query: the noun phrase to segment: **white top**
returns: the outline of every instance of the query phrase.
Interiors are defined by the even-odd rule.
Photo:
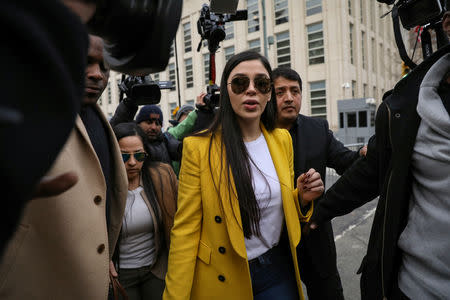
[[[122,237],[120,243],[120,268],[137,268],[152,265],[156,259],[155,255],[154,224],[149,209],[140,193],[143,189],[141,186],[136,189],[128,192],[122,230]]]
[[[280,184],[278,178],[267,144],[263,134],[255,140],[250,142],[245,142],[250,158],[251,171],[256,199],[260,209],[261,215],[260,224],[261,237],[252,236],[250,239],[245,239],[245,243],[247,252],[247,259],[251,260],[263,254],[278,244],[281,234],[284,217],[282,204]]]

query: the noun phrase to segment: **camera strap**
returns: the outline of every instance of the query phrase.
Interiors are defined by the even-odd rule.
[[[397,45],[401,59],[403,60],[406,65],[412,69],[416,67],[417,65],[411,60],[406,51],[404,43],[401,35],[400,28],[400,24],[398,10],[398,6],[396,5],[395,4],[392,10],[392,16],[394,31],[395,40]]]

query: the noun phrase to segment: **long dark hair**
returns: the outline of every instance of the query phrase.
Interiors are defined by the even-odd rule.
[[[211,157],[211,148],[214,137],[220,130],[221,136],[221,153],[225,149],[226,172],[229,194],[233,191],[230,179],[230,168],[233,177],[239,203],[244,235],[248,239],[253,235],[260,236],[259,222],[261,217],[260,210],[253,189],[249,154],[243,140],[242,133],[235,113],[231,105],[230,99],[227,87],[228,78],[233,69],[240,63],[244,61],[259,60],[263,65],[267,71],[272,82],[272,71],[269,63],[267,59],[259,53],[252,51],[245,51],[231,57],[226,64],[222,75],[220,93],[220,105],[219,110],[211,126],[205,134],[211,134],[209,153],[209,161],[211,174],[212,174]],[[261,116],[261,121],[267,131],[272,131],[275,127],[277,109],[274,95],[272,90],[272,98],[267,104]],[[220,171],[222,175],[223,167],[221,162]],[[215,182],[213,179],[216,190],[220,196]],[[219,156],[223,158],[223,153]]]
[[[162,234],[162,220],[161,211],[158,204],[157,197],[154,187],[153,182],[150,175],[150,169],[156,167],[156,162],[152,161],[150,155],[144,162],[141,171],[142,181],[145,194],[147,197],[154,212],[156,220],[152,221],[157,224],[160,231],[159,233],[162,240],[164,238],[164,234]],[[151,153],[148,147],[148,142],[147,137],[145,133],[137,124],[133,122],[127,123],[121,123],[115,126],[113,129],[114,132],[118,141],[125,137],[132,136],[136,136],[140,138],[143,144],[144,149],[147,154]]]

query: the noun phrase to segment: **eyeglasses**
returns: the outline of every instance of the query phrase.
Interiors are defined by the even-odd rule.
[[[250,84],[250,78],[247,76],[238,76],[233,78],[229,84],[231,84],[231,88],[234,94],[241,94],[247,90]],[[256,76],[253,80],[254,85],[257,90],[262,94],[266,94],[270,92],[272,88],[272,84],[270,79],[266,76]]]
[[[144,162],[147,157],[147,153],[142,151],[143,152],[129,153],[124,153],[120,154],[122,155],[123,162],[126,163],[130,158],[132,154],[136,160],[140,162]]]

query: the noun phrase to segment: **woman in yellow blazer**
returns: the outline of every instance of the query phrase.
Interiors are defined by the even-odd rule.
[[[296,247],[300,240],[300,221],[307,221],[312,212],[312,206],[304,216],[299,209],[323,193],[323,184],[318,173],[312,169],[298,178],[299,193],[293,187],[294,181],[292,143],[289,133],[283,129],[275,129],[276,103],[271,100],[271,69],[267,59],[255,52],[247,51],[234,56],[227,62],[222,76],[220,97],[220,108],[216,118],[210,129],[200,135],[186,138],[183,144],[183,155],[179,181],[178,207],[171,235],[169,262],[164,299],[234,299],[282,299],[286,300],[303,298],[296,253]]]

